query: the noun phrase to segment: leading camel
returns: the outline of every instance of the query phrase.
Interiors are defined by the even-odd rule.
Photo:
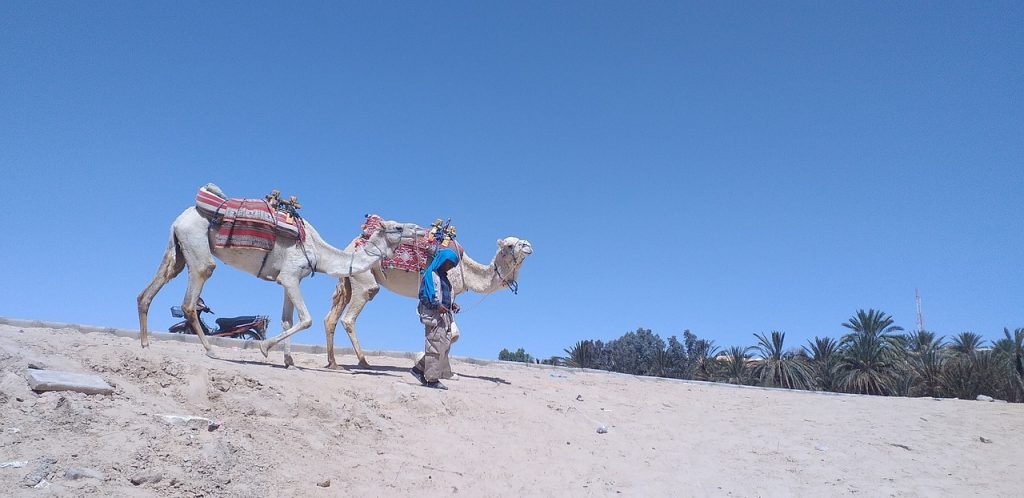
[[[327,345],[328,363],[327,368],[338,369],[334,354],[334,334],[340,317],[361,367],[370,366],[360,348],[355,329],[356,320],[366,304],[374,298],[382,286],[396,294],[411,298],[417,298],[421,275],[416,272],[407,272],[399,270],[382,271],[381,266],[375,263],[370,271],[340,279],[332,298],[332,306],[324,321]],[[497,253],[489,265],[480,264],[464,254],[460,264],[449,273],[453,297],[467,291],[488,294],[517,286],[518,274],[526,257],[532,254],[533,248],[528,240],[511,237],[497,240]],[[453,325],[452,344],[458,339],[458,330]],[[358,238],[348,246],[348,250],[354,249]]]
[[[163,286],[178,275],[187,265],[189,280],[182,306],[183,312],[209,356],[213,356],[211,347],[200,326],[196,308],[196,304],[205,284],[215,269],[214,257],[234,268],[266,280],[276,282],[284,288],[285,299],[282,314],[282,334],[260,342],[261,353],[268,358],[269,350],[296,333],[311,326],[312,321],[299,288],[300,281],[315,271],[339,278],[352,276],[367,271],[380,260],[392,256],[394,250],[404,241],[410,241],[425,235],[425,230],[413,224],[403,224],[393,221],[383,221],[379,230],[373,234],[367,244],[359,250],[345,251],[336,248],[324,241],[309,222],[299,219],[305,224],[306,238],[305,242],[278,236],[270,252],[247,249],[216,248],[214,242],[215,229],[211,229],[210,222],[200,214],[195,206],[190,206],[171,225],[170,239],[155,277],[137,298],[142,347],[148,347],[147,318],[152,300]],[[299,322],[292,324],[294,310],[298,311]]]

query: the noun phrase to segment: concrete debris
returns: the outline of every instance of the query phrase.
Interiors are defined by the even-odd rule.
[[[29,462],[25,461],[9,461],[7,462],[0,462],[0,468],[22,468]]]
[[[332,482],[328,479],[317,483],[317,486],[325,488],[329,487],[331,483]]]
[[[28,383],[32,390],[39,392],[48,391],[73,391],[88,394],[112,394],[114,389],[101,378],[95,375],[46,370],[27,370]]]
[[[209,419],[204,417],[185,415],[161,414],[156,414],[155,418],[171,425],[186,426],[198,429],[202,428],[212,432],[221,426],[220,420]]]
[[[994,398],[991,397],[986,395],[978,395],[976,399],[978,401],[993,402]]]

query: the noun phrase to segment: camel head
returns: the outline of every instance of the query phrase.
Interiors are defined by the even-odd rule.
[[[508,237],[497,240],[498,253],[495,258],[495,263],[512,275],[512,278],[517,278],[517,274],[527,256],[531,255],[533,251],[531,243],[527,240],[514,237]]]
[[[387,248],[388,254],[386,257],[392,257],[394,249],[403,243],[411,242],[419,238],[425,237],[428,231],[412,223],[401,223],[389,220],[382,220],[377,232],[372,235],[370,239],[372,241],[382,239]]]

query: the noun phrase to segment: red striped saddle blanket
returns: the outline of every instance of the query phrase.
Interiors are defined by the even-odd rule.
[[[403,243],[396,248],[392,258],[384,259],[381,263],[382,269],[399,269],[399,270],[420,272],[424,271],[434,255],[434,243],[422,236],[411,243]],[[365,246],[371,235],[381,227],[382,218],[375,214],[367,216],[366,221],[361,225],[362,235],[355,241],[354,248],[358,249]],[[460,247],[458,252],[462,252]]]
[[[278,236],[305,241],[304,221],[300,218],[281,211],[274,210],[267,201],[258,199],[225,199],[204,188],[200,188],[196,196],[196,209],[205,217],[211,220],[216,229],[214,243],[217,248],[230,248],[253,249],[268,251],[272,249]]]

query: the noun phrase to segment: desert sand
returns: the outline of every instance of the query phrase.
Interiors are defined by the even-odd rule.
[[[198,344],[156,340],[144,351],[136,339],[74,329],[0,325],[0,486],[6,496],[647,496],[1020,496],[1019,473],[1024,455],[1024,406],[997,402],[873,397],[759,389],[538,366],[454,359],[457,376],[446,392],[422,388],[407,371],[412,361],[405,357],[369,356],[373,369],[356,369],[354,356],[338,357],[350,370],[324,370],[325,355],[296,353],[297,368],[284,369],[280,350],[265,360],[258,350],[218,347],[209,359]],[[29,363],[43,368],[97,374],[115,387],[114,395],[30,391],[24,379]],[[212,418],[221,424],[212,431],[202,424],[172,425],[158,418],[170,414]],[[42,476],[37,488],[28,486]]]

